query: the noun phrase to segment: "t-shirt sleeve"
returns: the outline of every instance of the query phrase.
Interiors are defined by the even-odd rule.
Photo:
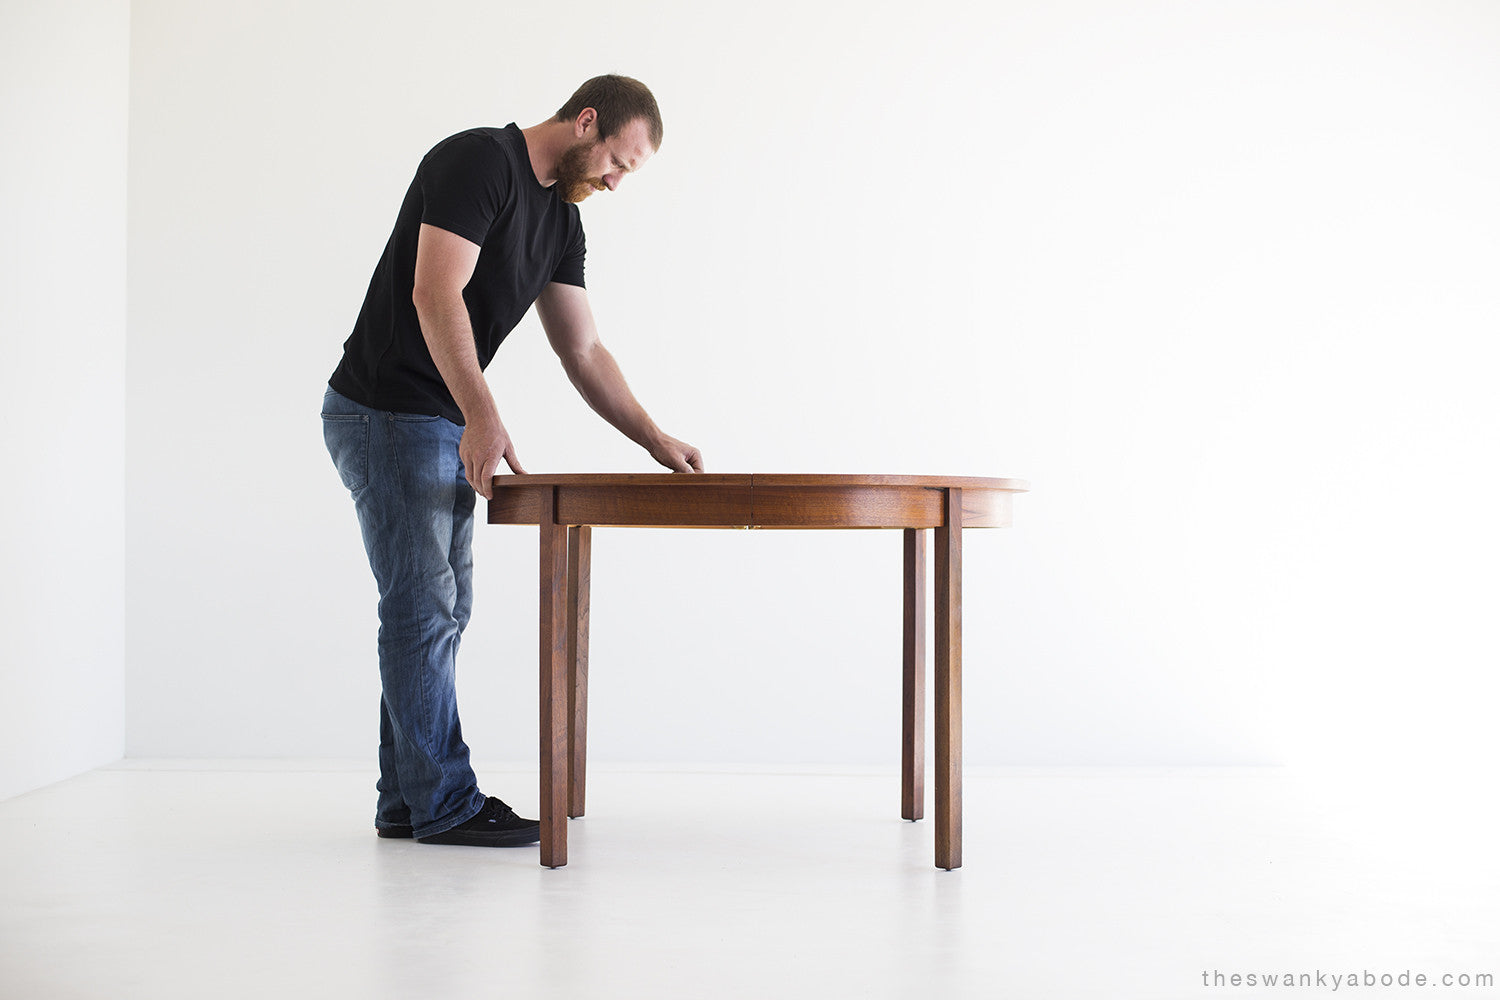
[[[442,142],[425,157],[418,171],[423,201],[421,222],[452,232],[477,244],[483,244],[493,222],[504,203],[508,178],[503,155],[494,142],[481,135],[460,134]]]
[[[585,267],[586,245],[584,231],[576,209],[574,207],[571,234],[560,261],[552,276],[550,281],[585,287],[584,271]]]

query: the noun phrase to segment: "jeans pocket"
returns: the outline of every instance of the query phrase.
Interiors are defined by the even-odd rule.
[[[325,443],[343,484],[355,496],[369,484],[369,446],[370,430],[368,414],[337,414],[323,413],[322,418]]]

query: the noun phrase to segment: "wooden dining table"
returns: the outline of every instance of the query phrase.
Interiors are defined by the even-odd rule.
[[[927,532],[933,532],[935,866],[950,870],[962,864],[961,616],[962,530],[1010,526],[1013,496],[1029,487],[1019,479],[886,475],[694,474],[533,474],[494,477],[487,523],[540,526],[540,781],[541,865],[554,869],[568,864],[567,820],[585,815],[585,800],[591,533],[594,527],[813,529],[900,529],[903,533],[902,726],[901,817],[919,821],[924,816]]]

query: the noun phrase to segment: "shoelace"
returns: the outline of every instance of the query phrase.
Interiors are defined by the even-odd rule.
[[[500,822],[515,816],[513,809],[496,797],[491,796],[486,799],[485,810],[489,822]]]

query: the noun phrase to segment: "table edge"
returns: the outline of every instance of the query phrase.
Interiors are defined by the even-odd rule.
[[[1011,478],[903,475],[833,474],[633,473],[532,473],[519,475],[507,474],[494,476],[493,484],[496,489],[549,486],[665,486],[685,488],[718,487],[845,487],[878,486],[995,490],[1010,492],[1029,492],[1030,484],[1027,480]]]

